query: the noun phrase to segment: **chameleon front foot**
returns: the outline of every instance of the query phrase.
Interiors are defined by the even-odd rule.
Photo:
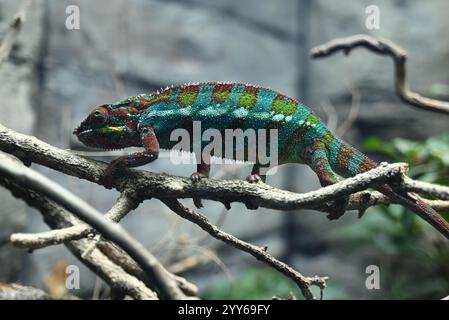
[[[250,183],[256,183],[265,182],[265,180],[266,176],[260,174],[260,165],[256,163],[253,167],[251,174],[250,174],[246,177],[246,181]],[[246,207],[251,210],[255,210],[259,208],[259,206],[252,201],[248,201],[244,203]]]
[[[191,174],[190,178],[193,183],[199,182],[200,181],[204,178],[207,178],[207,176],[205,173],[199,172],[195,172]],[[201,199],[197,197],[193,197],[192,199],[194,204],[196,208],[200,209],[200,208],[204,207],[204,206]]]
[[[263,183],[263,181],[262,177],[258,174],[254,174],[252,173],[246,177],[246,181],[250,183],[258,183],[262,181]],[[247,209],[253,210],[257,210],[259,207],[259,206],[251,201],[247,201],[249,202],[245,202],[245,207],[246,205]]]

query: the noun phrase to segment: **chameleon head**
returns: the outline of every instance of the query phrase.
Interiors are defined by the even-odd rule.
[[[137,130],[137,121],[135,115],[130,111],[131,107],[130,104],[122,103],[117,105],[102,105],[94,109],[89,115],[73,132],[84,145],[92,147],[106,149],[119,149],[131,146],[140,146]]]

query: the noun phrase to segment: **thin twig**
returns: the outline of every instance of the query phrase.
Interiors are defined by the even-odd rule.
[[[337,136],[342,137],[351,127],[354,122],[357,118],[359,112],[360,106],[360,93],[358,89],[354,87],[353,87],[351,91],[351,106],[348,114],[344,121],[339,125],[335,132]]]
[[[25,21],[28,7],[31,5],[31,0],[26,0],[21,4],[20,8],[15,17],[11,23],[8,30],[5,35],[0,44],[0,66],[8,58],[10,54],[17,37]]]
[[[200,265],[206,264],[213,260],[213,256],[212,255],[213,251],[209,250],[207,255],[206,252],[202,252],[198,254],[192,255],[178,261],[168,266],[167,269],[171,272],[177,274],[185,272],[194,268]]]
[[[327,119],[326,124],[327,128],[332,132],[334,132],[337,130],[338,120],[338,114],[336,109],[329,99],[326,98],[321,101],[320,105],[323,110],[325,114]]]
[[[407,191],[419,193],[424,193],[438,198],[442,200],[449,200],[449,187],[447,186],[430,183],[427,182],[414,180],[408,177],[404,177],[404,179],[400,187]]]
[[[338,51],[343,51],[347,56],[353,48],[363,47],[379,55],[386,55],[391,56],[395,64],[395,87],[397,95],[406,103],[421,109],[448,114],[449,112],[449,102],[428,98],[421,95],[410,90],[408,85],[406,65],[407,59],[407,52],[402,48],[390,40],[372,37],[372,36],[361,34],[343,38],[338,38],[318,46],[311,49],[311,57],[318,58],[326,57]]]
[[[257,259],[269,265],[286,276],[294,281],[298,286],[306,299],[314,299],[313,293],[310,289],[310,285],[315,285],[323,289],[325,288],[327,277],[306,277],[301,274],[286,264],[278,260],[269,254],[263,247],[259,247],[243,241],[221,230],[209,222],[207,218],[203,215],[183,206],[179,201],[171,199],[163,199],[162,201],[174,212],[183,218],[188,220],[194,223],[207,232],[215,238],[252,255]]]

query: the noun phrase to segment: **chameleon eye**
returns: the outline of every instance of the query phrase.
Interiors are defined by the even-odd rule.
[[[101,125],[106,121],[106,117],[107,117],[105,112],[101,110],[97,109],[91,115],[91,123],[95,125]]]

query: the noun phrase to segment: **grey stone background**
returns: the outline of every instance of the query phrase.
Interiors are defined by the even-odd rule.
[[[32,135],[61,148],[81,148],[71,135],[72,130],[94,106],[143,92],[150,92],[168,84],[193,81],[238,81],[268,86],[300,99],[326,120],[321,104],[334,104],[341,122],[349,112],[352,89],[361,93],[360,112],[357,120],[344,137],[356,146],[365,135],[375,134],[387,139],[395,137],[422,138],[448,130],[448,119],[403,105],[393,93],[393,66],[390,60],[359,49],[348,57],[338,54],[327,59],[314,61],[308,57],[312,47],[337,37],[366,33],[391,39],[408,51],[410,56],[408,68],[412,89],[429,96],[449,99],[449,72],[448,2],[443,0],[428,2],[399,0],[380,3],[380,30],[369,31],[365,26],[365,8],[375,1],[289,0],[225,0],[217,1],[195,0],[145,0],[77,1],[35,0],[28,13],[28,19],[9,60],[0,68],[1,123],[17,131]],[[223,229],[257,245],[268,245],[270,252],[281,257],[306,275],[329,275],[344,295],[330,291],[328,298],[350,297],[369,298],[375,295],[364,288],[365,266],[362,261],[350,260],[339,249],[338,229],[342,226],[358,222],[353,214],[348,214],[339,221],[329,222],[324,215],[311,212],[285,214],[269,210],[250,211],[236,203],[227,214],[220,205],[205,200],[204,212],[213,222],[225,214]],[[201,230],[175,217],[156,200],[149,200],[124,220],[124,226],[163,260],[168,259],[173,247],[182,248],[174,252],[180,258],[199,251],[197,240],[205,237]],[[79,265],[62,246],[39,250],[31,254],[3,243],[0,249],[0,281],[12,281],[43,288],[45,276],[60,259]],[[204,289],[217,282],[260,265],[245,254],[228,248],[216,241],[209,240],[202,245],[214,248],[226,268],[227,273],[213,261],[185,275]],[[0,241],[4,242],[13,231],[33,232],[47,230],[38,213],[12,197],[8,190],[0,189]],[[34,165],[32,166],[65,186],[102,211],[108,211],[118,194],[95,185]],[[287,165],[280,168],[277,175],[269,178],[268,184],[297,191],[310,190],[318,186],[317,180],[309,169],[299,166]],[[147,170],[188,176],[194,169],[191,165],[173,166],[161,159],[143,168]],[[19,2],[14,0],[0,0],[0,38],[17,10]],[[71,4],[79,5],[81,15],[81,30],[67,30],[65,8]],[[86,295],[92,291],[94,276],[83,268],[81,288]],[[225,173],[224,178],[246,177],[248,167]],[[222,167],[214,166],[212,175],[219,173]],[[379,261],[389,260],[385,257],[377,257]]]

